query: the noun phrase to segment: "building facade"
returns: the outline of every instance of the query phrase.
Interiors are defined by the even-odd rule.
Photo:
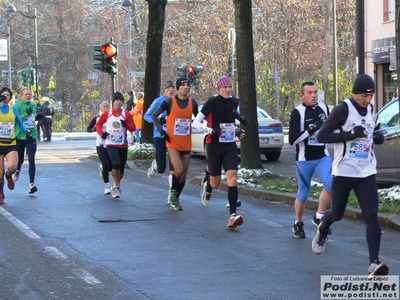
[[[395,21],[395,0],[370,1],[364,1],[365,20],[365,72],[374,78],[376,82],[376,93],[374,99],[376,112],[392,99],[397,89],[396,54]]]

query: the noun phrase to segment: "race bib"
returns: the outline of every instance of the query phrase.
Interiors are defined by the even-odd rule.
[[[235,140],[235,131],[236,127],[234,123],[220,123],[221,133],[219,137],[219,142],[224,143],[234,142]]]
[[[183,136],[188,135],[190,134],[191,120],[189,119],[175,119],[174,130],[174,135],[179,135]]]
[[[27,128],[34,128],[35,126],[35,117],[32,113],[31,116],[30,114],[25,122],[24,122]]]
[[[348,155],[349,160],[350,159],[363,160],[367,160],[371,151],[372,140],[367,138],[357,138],[359,139],[352,140],[350,143],[350,147]]]

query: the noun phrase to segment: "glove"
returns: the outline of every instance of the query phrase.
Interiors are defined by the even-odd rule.
[[[381,131],[374,131],[373,136],[373,140],[374,144],[378,144],[378,145],[383,143],[385,140],[384,133]]]
[[[212,134],[214,137],[219,138],[219,137],[221,133],[221,129],[222,128],[218,127],[214,129],[213,128]]]
[[[243,116],[240,116],[239,121],[242,125],[246,126],[247,124],[247,122]]]
[[[25,132],[27,141],[32,141],[33,139],[33,138],[29,130],[25,130],[27,131]]]
[[[103,134],[101,136],[102,139],[105,140],[109,134],[108,132],[103,132]]]
[[[170,138],[168,134],[163,130],[160,131],[161,137],[162,139],[169,142],[170,140]]]
[[[0,102],[1,102],[7,99],[7,97],[3,95],[0,95]]]
[[[353,128],[351,132],[352,132],[352,135],[353,139],[356,138],[360,138],[368,136],[364,133],[365,128],[363,126],[359,125]]]
[[[166,124],[166,120],[165,116],[161,116],[159,120],[159,121],[161,125]]]
[[[310,124],[308,129],[307,130],[311,136],[313,134],[318,130],[319,130],[321,126],[323,123],[324,122],[320,119],[318,119],[314,124]]]
[[[26,112],[28,115],[31,115],[33,110],[31,106],[30,108],[27,109]]]
[[[240,128],[236,128],[235,133],[236,137],[240,138],[240,135],[245,132],[244,130]]]
[[[126,120],[122,119],[120,119],[121,124],[123,127],[127,127],[127,123]]]

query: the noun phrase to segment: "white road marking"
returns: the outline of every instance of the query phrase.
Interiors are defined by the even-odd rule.
[[[92,275],[87,271],[84,269],[77,269],[73,272],[81,279],[82,279],[89,284],[93,285],[102,283],[97,279],[97,278]]]
[[[269,225],[273,227],[284,227],[283,225],[273,222],[265,220],[266,219],[261,219],[257,220],[258,222],[263,223],[267,225]]]
[[[45,247],[45,251],[49,253],[52,256],[59,259],[64,259],[68,258],[67,255],[66,255],[62,252],[56,248],[55,247],[47,246],[49,247]]]
[[[1,207],[0,208],[0,213],[11,222],[20,230],[28,236],[28,237],[37,239],[40,238],[42,238],[33,231],[26,225],[7,211]]]

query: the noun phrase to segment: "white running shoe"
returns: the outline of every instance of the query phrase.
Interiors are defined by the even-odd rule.
[[[105,186],[104,193],[104,195],[108,195],[111,194],[111,190],[110,186]]]
[[[17,182],[19,178],[19,171],[16,171],[13,175],[12,173],[12,178],[14,182]]]
[[[147,175],[149,179],[153,177],[154,177],[155,173],[155,169],[154,168],[156,165],[156,160],[154,159],[151,164],[152,165],[148,168],[147,173]]]
[[[35,194],[33,193],[37,192],[38,189],[37,188],[34,184],[35,183],[30,183],[29,188],[29,189],[28,193],[31,194]]]
[[[116,186],[113,186],[111,190],[111,193],[114,198],[120,198],[121,196],[121,191],[120,187]]]
[[[319,225],[317,229],[316,235],[314,237],[312,241],[312,249],[315,254],[321,254],[324,252],[326,245],[326,241],[328,240],[328,236],[326,233],[325,235],[321,233],[319,229],[320,225]]]

